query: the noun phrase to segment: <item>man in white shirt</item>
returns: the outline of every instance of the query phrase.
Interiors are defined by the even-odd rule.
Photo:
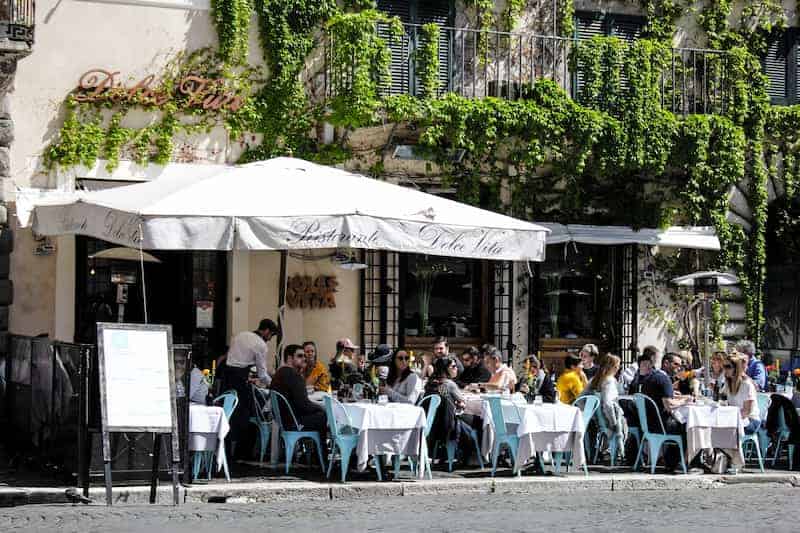
[[[278,331],[278,326],[271,319],[262,319],[256,331],[239,333],[232,340],[227,356],[226,362],[225,381],[226,387],[236,390],[238,395],[239,403],[230,419],[231,439],[234,455],[236,451],[236,443],[242,441],[250,425],[249,418],[255,413],[250,388],[250,383],[259,383],[265,386],[269,386],[271,379],[267,371],[267,343]],[[254,365],[256,369],[257,378],[250,379],[250,369]],[[240,453],[250,448],[246,446],[238,446]]]

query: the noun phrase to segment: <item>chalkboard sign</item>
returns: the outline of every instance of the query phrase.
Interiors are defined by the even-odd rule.
[[[153,475],[151,491],[151,503],[155,501],[158,465],[160,453],[160,437],[171,434],[173,486],[174,498],[178,504],[177,478],[179,455],[173,356],[172,351],[172,330],[170,325],[153,325],[110,323],[98,323],[98,350],[100,398],[102,422],[103,455],[105,466],[107,504],[111,506],[111,455],[109,434],[113,432],[145,432],[154,434],[153,465]]]

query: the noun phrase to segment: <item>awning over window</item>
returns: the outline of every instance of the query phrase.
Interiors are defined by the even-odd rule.
[[[645,228],[636,230],[627,226],[566,225],[550,223],[536,223],[551,230],[546,239],[547,245],[569,242],[603,245],[640,244],[655,246],[709,250],[720,250],[720,244],[713,227],[672,227],[665,229],[659,229]]]

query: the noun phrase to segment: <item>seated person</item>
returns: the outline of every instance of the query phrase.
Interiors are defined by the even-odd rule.
[[[197,366],[195,366],[190,373],[190,388],[189,399],[191,403],[206,405],[210,392],[205,373]],[[198,360],[197,364],[202,366],[202,362]]]
[[[745,434],[753,434],[761,427],[760,413],[758,405],[756,387],[752,379],[746,374],[747,362],[745,358],[738,354],[731,354],[723,364],[725,381],[720,394],[727,398],[729,405],[739,407],[741,417],[743,421]]]
[[[517,377],[513,370],[502,361],[502,353],[495,347],[491,346],[486,352],[485,357],[486,366],[491,374],[490,378],[488,382],[470,386],[471,389],[480,388],[488,390],[496,390],[513,392],[517,382]]]
[[[582,361],[582,369],[587,380],[591,380],[598,371],[599,367],[596,363],[599,356],[599,350],[595,344],[587,344],[582,347],[579,356]]]
[[[348,377],[358,372],[354,360],[355,351],[359,348],[348,338],[342,338],[337,341],[336,346],[336,352],[329,365],[331,384],[332,388],[337,390],[344,384],[348,382]]]
[[[517,384],[516,390],[524,395],[529,404],[533,402],[536,396],[541,396],[544,403],[555,403],[555,388],[550,375],[545,370],[538,359],[535,355],[529,355],[524,364],[524,372],[523,376]]]
[[[331,388],[330,381],[330,376],[326,367],[322,362],[318,360],[316,344],[312,341],[306,341],[303,345],[306,361],[306,368],[304,374],[306,385],[308,387],[313,387],[314,391],[330,392]]]
[[[464,370],[458,378],[456,382],[459,387],[463,388],[470,384],[483,383],[487,382],[491,379],[491,374],[485,365],[480,353],[475,347],[470,347],[462,351],[461,358],[464,368]]]
[[[661,426],[658,421],[659,415],[663,423],[665,432],[669,434],[680,434],[685,440],[686,426],[671,416],[672,410],[693,400],[690,396],[674,397],[672,382],[665,372],[656,369],[652,360],[648,355],[644,354],[638,358],[639,368],[638,376],[635,385],[640,392],[650,398],[656,405],[657,413],[649,402],[646,405],[646,416],[649,431],[656,433],[661,433]],[[680,460],[679,451],[676,446],[666,446],[664,450],[664,458],[667,471],[674,471]]]
[[[577,356],[571,354],[566,356],[564,363],[564,370],[557,380],[556,387],[559,393],[559,401],[566,404],[572,404],[583,392],[587,384],[587,380],[580,367],[581,363],[581,359]]]
[[[302,427],[302,431],[318,431],[324,442],[326,431],[326,415],[323,407],[309,400],[304,378],[300,371],[305,365],[305,354],[301,345],[291,344],[284,349],[282,366],[277,370],[272,380],[270,388],[284,396],[288,402],[298,422]],[[300,428],[295,428],[291,417],[286,409],[284,403],[280,401],[281,419],[286,430],[300,430]]]
[[[394,353],[389,369],[388,376],[385,383],[380,386],[379,393],[388,397],[389,401],[394,402],[415,404],[422,391],[422,383],[418,375],[411,371],[410,364],[410,357],[407,351],[401,349]]]

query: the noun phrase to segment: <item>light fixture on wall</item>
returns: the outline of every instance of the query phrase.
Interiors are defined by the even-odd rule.
[[[366,269],[368,265],[358,260],[355,252],[337,251],[332,260],[336,263],[339,268],[353,271]]]

